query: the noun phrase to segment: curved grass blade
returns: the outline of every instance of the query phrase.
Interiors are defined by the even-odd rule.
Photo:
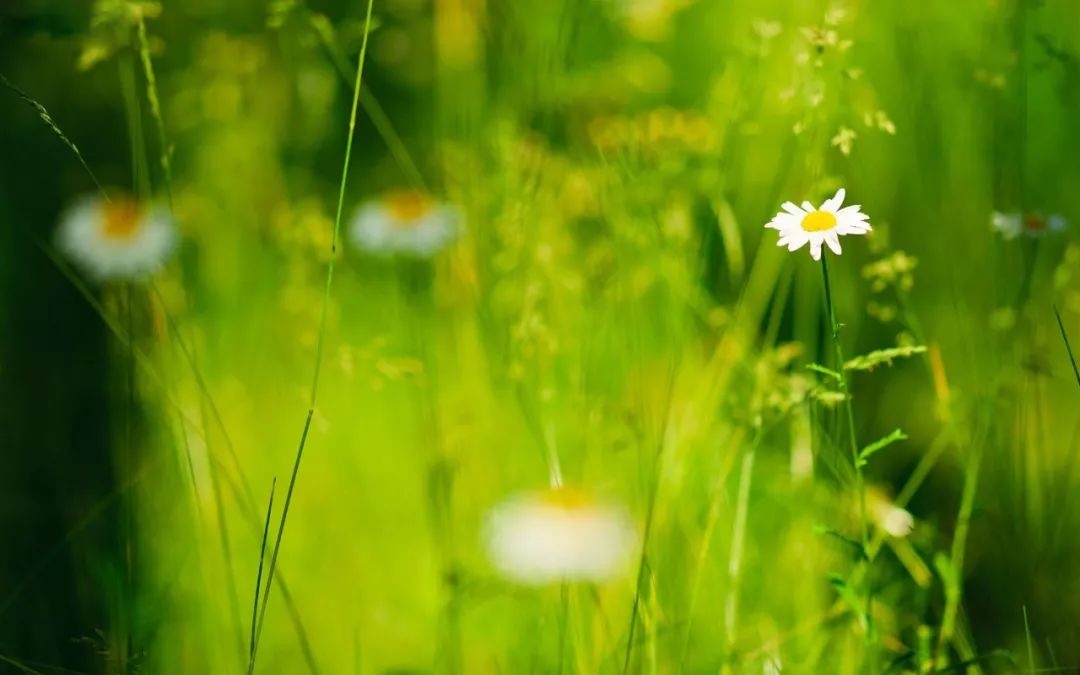
[[[9,80],[4,75],[0,73],[0,83],[34,108],[41,119],[65,145],[69,147],[104,198],[108,201],[108,194],[94,173],[89,166],[81,152],[74,142],[60,129],[46,108]]]

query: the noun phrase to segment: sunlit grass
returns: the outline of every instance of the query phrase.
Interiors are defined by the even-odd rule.
[[[1071,343],[1080,311],[1080,251],[1075,228],[1044,228],[1051,213],[1080,223],[1075,167],[1078,11],[1063,1],[805,4],[766,2],[440,2],[420,10],[401,3],[230,2],[216,9],[111,0],[97,3],[81,35],[83,70],[0,60],[24,133],[72,151],[63,183],[106,194],[96,175],[170,211],[181,242],[161,271],[133,279],[99,280],[51,246],[46,224],[23,225],[25,256],[41,250],[108,330],[115,488],[85,518],[123,522],[116,555],[92,561],[94,593],[106,599],[108,621],[79,635],[100,672],[392,673],[722,673],[1011,672],[1080,664],[1076,555],[1077,368]],[[841,188],[870,215],[873,233],[843,239],[843,256],[785,251],[764,226],[784,201],[821,203]],[[62,538],[44,540],[0,596],[0,627],[11,623],[57,550],[77,558],[78,518]],[[382,242],[443,208],[451,234],[395,247],[352,237],[349,219],[363,203],[381,208]],[[106,90],[121,146],[87,145],[79,95],[55,92],[50,76]],[[530,536],[551,538],[541,569],[506,553],[507,502],[531,494]],[[620,565],[575,536],[616,530],[612,545],[636,544]],[[592,528],[593,503],[630,515],[634,530]],[[52,658],[2,641],[3,662],[33,669]],[[992,228],[993,213],[1017,214],[1005,233]],[[0,211],[8,219],[20,200],[4,196]]]

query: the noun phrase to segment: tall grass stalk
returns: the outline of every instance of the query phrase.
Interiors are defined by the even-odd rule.
[[[690,584],[690,593],[687,608],[687,623],[678,672],[684,672],[693,636],[693,629],[701,583],[709,556],[713,534],[719,518],[724,491],[724,485],[730,473],[730,468],[725,468],[720,473],[713,486],[709,509],[701,536],[701,540],[696,558],[694,571]],[[745,437],[741,428],[734,441],[737,448]]]
[[[139,12],[136,19],[136,34],[139,47],[139,53],[146,82],[146,93],[150,109],[151,116],[155,123],[158,136],[160,160],[168,202],[171,210],[173,202],[172,172],[171,168],[170,151],[167,141],[164,123],[161,112],[160,100],[157,91],[156,78],[150,56],[150,51],[143,14]]]
[[[249,647],[249,658],[253,656],[255,645],[255,635],[259,604],[260,586],[262,582],[267,540],[268,538],[276,486],[276,477],[273,477],[260,547],[259,560],[252,612],[251,629]]]
[[[109,195],[95,174],[90,168],[82,153],[75,143],[63,132],[49,112],[43,105],[31,97],[20,88],[11,82],[7,77],[0,73],[0,83],[29,105],[34,108],[40,118],[52,131],[72,152],[105,200],[110,201]]]
[[[639,612],[641,611],[641,592],[647,574],[652,574],[649,570],[648,551],[654,523],[657,499],[661,484],[664,450],[667,443],[667,424],[670,413],[671,400],[667,400],[665,404],[664,421],[660,428],[652,464],[652,479],[648,494],[644,528],[643,528],[633,600],[631,610],[627,641],[622,670],[623,675],[629,672],[633,651]],[[669,385],[669,397],[674,383]]]
[[[1058,308],[1054,305],[1053,309],[1058,327],[1061,334],[1074,375],[1078,385],[1080,385],[1080,368],[1077,363],[1071,344]]]
[[[750,489],[757,443],[743,456],[738,487],[736,507],[728,565],[728,585],[725,603],[724,620],[728,661],[725,665],[725,672],[729,672],[731,665],[730,660],[734,651],[739,591],[743,558]]]
[[[267,574],[267,581],[255,633],[248,669],[249,675],[254,671],[258,648],[284,531],[299,470],[316,403],[324,346],[328,311],[345,197],[346,187],[356,123],[356,118],[370,30],[373,5],[374,0],[368,0],[363,37],[358,63],[349,123],[344,162],[337,205],[325,286],[317,336],[316,351],[309,404],[288,486]]]
[[[945,605],[936,650],[935,663],[942,663],[945,648],[952,640],[956,631],[957,617],[962,596],[962,582],[966,545],[978,482],[982,456],[985,430],[980,428],[979,433],[974,437],[964,469],[964,482],[955,530],[948,563],[948,572],[945,582]]]
[[[367,114],[376,132],[384,142],[401,169],[406,173],[413,187],[424,192],[429,191],[426,181],[386,112],[373,93],[366,89],[360,92],[360,105]],[[346,87],[351,85],[351,70],[330,24],[305,8],[307,23],[315,34]]]
[[[128,335],[132,337],[126,345],[124,360],[125,394],[124,437],[122,444],[119,473],[124,481],[135,469],[135,441],[134,430],[136,411],[134,333],[134,285],[128,281],[122,288],[123,303]],[[125,492],[121,502],[122,536],[124,572],[124,591],[123,596],[125,605],[122,609],[121,636],[123,640],[121,655],[122,672],[126,672],[127,664],[133,653],[133,625],[132,618],[135,595],[134,560],[134,524],[135,502],[130,493]]]
[[[836,372],[840,375],[839,384],[844,398],[845,414],[852,462],[855,474],[855,487],[859,513],[861,546],[867,569],[866,580],[866,601],[863,620],[865,628],[868,651],[872,652],[874,640],[872,618],[872,562],[869,556],[869,535],[864,478],[855,428],[853,408],[847,374],[845,370],[845,360],[840,337],[840,325],[836,316],[828,265],[828,252],[822,252],[821,263],[827,317],[829,324],[834,353]]]
[[[221,487],[221,476],[224,472],[224,467],[215,462],[209,462],[208,472],[217,526],[225,569],[224,576],[226,587],[226,598],[233,626],[241,626],[240,603],[236,580],[229,526],[225,511],[225,503]],[[207,456],[213,456],[209,430],[206,423],[207,415],[205,398],[200,398],[200,420],[205,436],[204,442]],[[241,659],[245,654],[242,633],[239,644]]]
[[[1027,656],[1028,670],[1029,673],[1036,673],[1033,643],[1027,608],[1027,606],[1023,604],[1022,609]]]

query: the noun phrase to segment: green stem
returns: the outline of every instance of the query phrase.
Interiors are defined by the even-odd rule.
[[[857,499],[859,504],[859,511],[862,549],[865,556],[869,555],[869,533],[863,472],[859,458],[859,450],[855,428],[853,409],[847,375],[844,367],[845,361],[840,336],[840,325],[836,319],[827,260],[829,255],[823,252],[821,260],[827,315],[831,332],[835,361],[835,369],[841,376],[839,383],[844,397],[845,411],[851,455],[855,474]],[[867,556],[867,587],[864,621],[866,629],[868,645],[872,644],[873,637],[871,609],[872,605],[872,578],[869,572],[871,562]]]
[[[641,543],[635,587],[635,592],[631,609],[631,614],[626,648],[622,670],[623,675],[629,673],[632,656],[638,616],[640,610],[641,592],[648,566],[648,547],[655,513],[657,497],[660,485],[660,474],[664,439],[661,435],[653,462],[653,480],[648,499],[645,523]]]
[[[956,622],[962,596],[962,583],[966,545],[978,482],[983,450],[984,435],[981,431],[974,441],[969,455],[966,459],[964,471],[964,483],[959,511],[950,554],[949,573],[945,589],[945,606],[936,650],[935,665],[944,657],[946,646],[953,639],[956,629]]]
[[[727,642],[727,659],[722,672],[730,672],[732,656],[734,652],[739,590],[741,575],[750,489],[756,448],[758,443],[756,441],[753,448],[743,457],[738,488],[735,519],[733,526],[732,541],[728,566],[729,582],[725,604],[724,624]]]
[[[135,384],[134,324],[133,303],[133,285],[129,282],[123,285],[124,307],[128,335],[133,337],[127,344],[125,364],[126,389],[124,437],[120,470],[121,481],[126,481],[135,473],[134,468]],[[120,655],[121,663],[125,668],[133,650],[133,640],[131,615],[135,600],[133,572],[134,502],[131,493],[125,493],[123,512],[123,552],[125,576],[123,619],[122,629],[124,642]]]
[[[1074,353],[1059,310],[1055,304],[1053,309],[1060,332],[1067,352],[1072,369],[1078,385],[1080,385],[1080,366],[1078,366]]]
[[[154,119],[158,136],[160,159],[169,206],[171,212],[173,200],[172,174],[170,156],[156,83],[156,79],[150,55],[150,51],[144,17],[139,12],[136,25],[136,33],[139,46],[139,52],[146,82],[146,93],[152,118]]]
[[[249,675],[253,673],[261,634],[285,528],[298,473],[315,408],[322,363],[329,303],[332,286],[334,266],[338,244],[352,147],[355,134],[357,112],[372,16],[373,0],[368,0],[363,38],[358,64],[350,115],[346,148],[332,238],[331,248],[317,337],[315,361],[309,403],[296,456],[287,489],[281,517],[278,527],[267,573],[267,578],[248,668]]]
[[[252,614],[251,632],[249,646],[249,658],[251,658],[254,652],[256,633],[256,624],[258,615],[260,587],[262,581],[267,541],[273,506],[274,494],[276,487],[276,477],[274,477],[272,483],[262,537],[261,543],[257,577],[254,595],[254,603]]]

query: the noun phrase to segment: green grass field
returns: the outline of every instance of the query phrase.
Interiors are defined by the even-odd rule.
[[[200,0],[3,0],[0,20],[0,673],[152,674],[1080,673],[1080,371],[1080,6],[1073,0]],[[870,233],[843,229],[850,214],[821,204],[840,190],[869,217]],[[815,237],[843,235],[843,251],[812,259]],[[765,227],[780,212],[792,221],[789,234]],[[811,241],[791,252],[777,236]]]

